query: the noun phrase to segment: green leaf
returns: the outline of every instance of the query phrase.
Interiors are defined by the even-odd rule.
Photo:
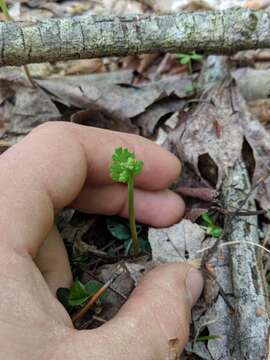
[[[71,287],[68,300],[69,304],[69,305],[74,306],[80,305],[87,301],[90,296],[88,292],[85,288],[85,285],[81,283],[77,278],[73,283]]]
[[[214,223],[207,212],[206,212],[202,214],[201,217],[207,224],[207,225],[212,226],[214,226]]]
[[[184,57],[180,59],[180,63],[184,65],[189,63],[190,62],[190,58],[191,57],[187,56],[185,57]]]
[[[92,297],[103,287],[103,284],[98,281],[94,280],[91,280],[85,284],[85,288],[91,298]],[[102,302],[105,300],[108,294],[107,291],[103,291],[105,292],[100,296],[99,300]]]
[[[214,224],[213,220],[212,220],[207,212],[206,212],[202,214],[201,217],[206,224],[206,228],[207,234],[211,235],[213,237],[218,238],[221,236],[223,229],[220,227]]]
[[[120,222],[119,221],[119,220],[111,218],[108,218],[106,221],[108,230],[113,236],[119,240],[125,240],[130,239],[131,235],[130,230],[128,226]]]
[[[112,156],[112,161],[110,169],[112,181],[127,183],[131,176],[139,174],[143,167],[143,161],[139,161],[135,159],[135,153],[131,152],[126,148],[118,147],[120,148],[116,148],[114,153]]]
[[[145,239],[141,237],[139,237],[140,247],[141,251],[149,253],[151,253],[151,249],[152,250],[149,242],[148,239]]]
[[[203,57],[202,55],[198,54],[194,51],[190,54],[190,58],[193,60],[197,61],[201,61]]]
[[[216,226],[215,226],[211,228],[209,228],[209,234],[214,237],[217,238],[219,238],[221,235],[223,230],[220,228]]]
[[[151,253],[151,247],[149,241],[141,237],[139,237],[139,246],[141,251],[144,252]],[[133,254],[134,250],[134,245],[131,239],[124,241],[124,246],[126,254]]]

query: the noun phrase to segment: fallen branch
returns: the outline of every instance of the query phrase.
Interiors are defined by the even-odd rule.
[[[20,65],[38,62],[86,58],[94,58],[108,56],[123,56],[128,54],[149,53],[160,51],[174,53],[179,51],[186,52],[194,50],[218,54],[223,53],[230,54],[240,50],[249,49],[265,48],[270,47],[270,14],[266,11],[254,11],[246,9],[234,8],[222,11],[196,12],[184,12],[177,14],[162,15],[158,16],[154,15],[100,16],[87,16],[59,19],[51,19],[39,22],[0,22],[0,65]]]
[[[267,295],[264,291],[262,278],[263,274],[260,273],[255,246],[250,246],[250,242],[254,245],[259,246],[257,216],[244,217],[238,216],[231,219],[229,215],[226,219],[229,223],[230,228],[227,237],[229,241],[222,244],[239,243],[239,246],[230,246],[230,257],[232,277],[233,290],[235,301],[235,320],[228,336],[233,340],[229,342],[231,358],[255,360],[266,358],[268,351],[268,331],[269,323],[266,300]],[[222,193],[225,207],[230,206],[240,207],[245,198],[246,194],[250,193],[251,188],[248,175],[243,161],[237,161],[233,169],[231,169],[229,176],[224,182],[222,188]],[[247,205],[251,211],[255,209],[255,204],[254,197],[251,195]]]

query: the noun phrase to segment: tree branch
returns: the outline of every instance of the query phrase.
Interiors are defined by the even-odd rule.
[[[240,245],[230,246],[230,258],[233,290],[235,302],[235,309],[234,320],[228,335],[229,340],[230,353],[233,359],[245,359],[250,360],[263,359],[267,357],[269,319],[267,312],[267,294],[265,294],[263,284],[263,275],[260,271],[258,264],[259,260],[258,252],[255,246],[251,246],[248,242],[259,244],[257,216],[253,216],[245,217],[238,216],[231,218],[226,216],[225,221],[229,223],[230,234],[227,235],[229,241],[239,241]],[[229,175],[224,181],[222,187],[222,193],[225,207],[231,207],[240,208],[243,202],[246,198],[246,194],[250,194],[251,188],[247,171],[245,165],[242,161],[237,161],[234,166],[230,171]],[[247,202],[246,200],[246,207],[250,210],[255,210],[255,204],[254,197],[252,194]]]
[[[183,12],[179,14],[161,15],[129,15],[120,17],[114,16],[87,16],[59,19],[51,19],[39,22],[0,22],[0,65],[20,65],[39,62],[86,58],[93,58],[107,56],[123,56],[128,54],[149,53],[158,51],[171,52],[186,52],[194,50],[219,54],[224,53],[229,54],[240,50],[270,47],[270,14],[266,11],[254,11],[246,9],[234,8],[223,11],[195,12]]]

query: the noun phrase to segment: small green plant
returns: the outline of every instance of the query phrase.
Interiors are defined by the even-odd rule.
[[[202,229],[203,228],[206,230],[207,234],[211,235],[213,237],[218,238],[221,236],[223,229],[220,227],[214,224],[213,220],[212,220],[207,212],[206,212],[202,214],[201,217],[205,224],[206,225],[202,225]]]
[[[135,159],[135,153],[130,152],[127,148],[118,147],[120,148],[116,148],[114,153],[112,156],[112,161],[110,169],[111,173],[111,177],[113,181],[117,182],[128,183],[128,202],[129,222],[130,230],[132,238],[133,243],[133,247],[135,256],[139,254],[139,242],[137,234],[135,218],[134,199],[134,180],[135,176],[139,174],[143,168],[144,162]]]
[[[106,222],[107,228],[111,235],[121,243],[122,241],[125,252],[126,256],[132,248],[133,242],[129,224],[127,220],[117,217],[107,217]],[[136,227],[140,250],[146,253],[151,253],[151,248],[146,235],[145,231],[143,231],[142,225],[137,224]],[[112,248],[110,251],[114,256],[115,254]]]
[[[11,20],[11,17],[10,17],[8,9],[4,0],[0,0],[0,8],[2,11],[6,20]]]
[[[95,295],[97,291],[101,289],[103,285],[100,282],[93,280],[90,281],[85,284],[81,283],[77,278],[73,283],[70,289],[64,288],[59,288],[57,291],[57,296],[59,300],[65,307],[65,308],[70,309],[76,306],[83,305],[87,300]],[[102,303],[105,299],[106,295],[107,296],[106,292],[101,295],[99,302]]]
[[[198,54],[194,51],[193,51],[189,53],[179,53],[176,55],[182,65],[186,65],[188,66],[188,70],[191,75],[193,71],[192,68],[192,61],[202,61],[202,55]]]

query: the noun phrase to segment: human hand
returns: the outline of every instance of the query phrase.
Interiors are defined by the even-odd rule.
[[[200,275],[188,265],[180,264],[165,265],[157,268],[148,274],[115,318],[96,330],[75,331],[68,314],[55,297],[57,287],[69,287],[72,279],[67,256],[63,242],[54,224],[54,216],[59,210],[68,205],[85,212],[113,215],[127,216],[126,189],[124,185],[112,183],[110,179],[109,166],[114,147],[122,146],[135,151],[137,158],[145,161],[144,171],[136,178],[136,211],[138,220],[156,226],[166,226],[179,220],[184,213],[184,205],[179,196],[165,189],[180,173],[180,163],[175,157],[153,143],[137,136],[64,123],[48,123],[37,128],[28,136],[3,154],[0,158],[0,213],[1,240],[0,245],[0,286],[2,295],[0,305],[0,338],[1,352],[6,360],[72,360],[87,359],[130,360],[134,359],[147,360],[169,359],[170,341],[177,339],[177,351],[182,351],[188,337],[190,312],[202,289],[202,280]]]

